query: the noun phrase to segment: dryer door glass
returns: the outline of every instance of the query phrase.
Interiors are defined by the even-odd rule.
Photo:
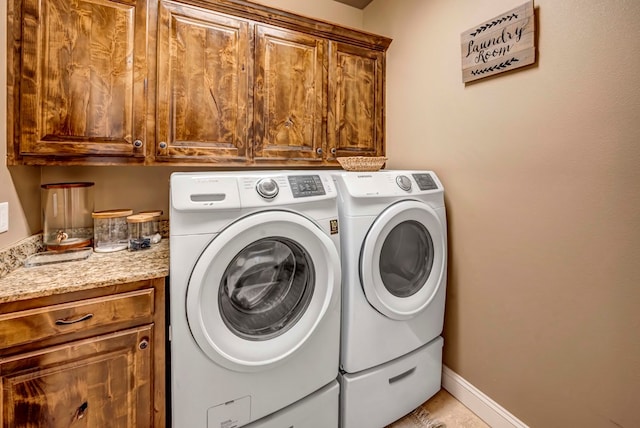
[[[266,340],[281,334],[295,324],[309,304],[313,293],[315,275],[313,265],[304,249],[290,239],[278,237],[272,237],[259,240],[245,247],[231,262],[223,275],[219,290],[218,302],[223,321],[234,334],[249,340]]]
[[[446,244],[445,225],[440,219],[438,213],[426,204],[418,201],[402,201],[390,206],[377,216],[365,236],[360,253],[360,274],[361,284],[368,302],[382,314],[392,319],[403,320],[414,317],[428,306],[438,291],[446,285]]]
[[[380,258],[380,275],[385,288],[394,296],[402,298],[412,296],[425,285],[433,267],[434,257],[434,250],[433,241],[429,232],[422,224],[416,221],[406,221],[395,226],[387,236],[382,246]]]

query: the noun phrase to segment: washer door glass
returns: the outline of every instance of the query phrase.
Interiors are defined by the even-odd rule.
[[[424,203],[416,201],[401,201],[387,208],[375,219],[365,238],[361,249],[360,266],[361,284],[367,299],[374,308],[387,317],[398,320],[410,319],[427,307],[445,280],[446,276],[446,225],[439,217],[437,212]]]
[[[386,289],[394,296],[404,298],[414,295],[425,285],[433,267],[434,255],[433,241],[430,233],[424,225],[414,220],[409,220],[395,226],[386,237],[382,246],[380,257],[380,271],[381,279]]]
[[[219,303],[222,319],[230,330],[238,336],[251,340],[267,340],[285,332],[298,321],[309,303],[313,294],[315,273],[313,264],[305,250],[292,240],[280,237],[260,239],[248,245],[232,260],[222,277],[222,283],[219,289]]]
[[[340,259],[336,244],[329,235],[308,218],[291,212],[274,210],[255,213],[239,219],[220,232],[207,246],[196,263],[190,277],[186,294],[186,311],[190,330],[195,341],[206,356],[220,365],[236,371],[253,371],[264,370],[281,363],[297,352],[304,343],[312,337],[320,324],[326,321],[328,311],[339,316],[340,276]]]

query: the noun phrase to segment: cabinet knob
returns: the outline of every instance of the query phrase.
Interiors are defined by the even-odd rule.
[[[85,401],[77,408],[74,415],[74,419],[77,420],[84,418],[88,409],[88,403],[89,402]]]
[[[141,148],[143,146],[143,142],[140,140],[138,139],[133,142],[133,146],[136,148]]]
[[[138,345],[140,350],[144,350],[148,348],[149,346],[149,341],[146,339],[142,339],[144,340],[140,341],[139,345]]]
[[[337,148],[331,148],[330,152],[332,155],[336,155],[337,150],[335,149]]]
[[[162,149],[166,149],[167,147],[167,143],[163,141],[159,143],[159,148]]]
[[[317,148],[316,151],[317,154],[320,155],[324,152],[323,151],[322,148]]]

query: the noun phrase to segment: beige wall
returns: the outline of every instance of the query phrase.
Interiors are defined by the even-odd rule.
[[[460,32],[525,2],[521,0],[375,0],[365,11],[364,28],[392,37],[387,64],[387,151],[390,168],[433,168],[445,184],[450,236],[450,276],[445,327],[444,361],[448,366],[532,427],[640,427],[640,38],[640,3],[636,0],[536,0],[539,60],[536,66],[464,86],[461,82]]]

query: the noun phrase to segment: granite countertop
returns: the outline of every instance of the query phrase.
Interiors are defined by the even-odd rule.
[[[33,267],[19,267],[0,279],[0,303],[22,300],[119,284],[168,276],[169,272],[169,244],[168,239],[164,239],[149,249],[131,252],[127,250],[109,253],[92,253],[86,260],[65,262]]]

